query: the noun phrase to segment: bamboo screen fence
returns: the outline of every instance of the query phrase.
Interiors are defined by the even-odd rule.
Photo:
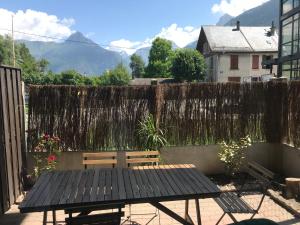
[[[124,87],[86,87],[64,86],[31,86],[29,90],[30,95],[29,102],[29,124],[28,147],[33,146],[38,136],[44,133],[59,136],[72,151],[94,151],[112,149],[122,150],[137,148],[136,130],[139,122],[145,118],[149,113],[153,114],[159,127],[163,130],[170,145],[190,145],[215,144],[222,140],[234,140],[249,134],[255,141],[280,142],[289,142],[300,147],[300,82],[270,82],[266,83],[240,84],[236,83],[217,84],[211,83]]]

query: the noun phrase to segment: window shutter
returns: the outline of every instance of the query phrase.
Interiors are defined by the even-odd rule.
[[[252,58],[252,69],[259,69],[259,55],[253,55]]]
[[[238,70],[239,68],[238,63],[239,65],[238,55],[231,55],[231,67],[230,65],[231,70]]]

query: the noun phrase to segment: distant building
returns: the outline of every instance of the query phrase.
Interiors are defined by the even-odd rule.
[[[132,80],[131,80],[129,84],[129,85],[134,86],[145,86],[149,85],[164,84],[176,83],[174,79],[170,78],[136,78]]]
[[[203,54],[206,60],[208,68],[207,75],[207,81],[216,82],[229,82],[227,81],[240,82],[259,81],[264,76],[272,74],[278,69],[268,65],[263,65],[262,62],[270,60],[278,56],[278,37],[274,26],[270,27],[241,27],[238,21],[236,27],[220,26],[203,26],[201,30],[197,45],[197,50]]]
[[[300,79],[300,18],[300,0],[280,0],[280,18],[279,41],[280,39],[279,46],[279,60],[274,63],[279,63],[278,72],[279,76],[281,76],[292,79]]]

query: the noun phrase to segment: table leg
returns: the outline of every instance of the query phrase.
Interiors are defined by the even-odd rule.
[[[185,219],[187,220],[188,219],[189,205],[189,200],[185,200]]]
[[[197,219],[198,225],[201,225],[202,224],[201,219],[200,210],[199,199],[195,199],[196,209]]]
[[[46,225],[47,223],[47,211],[44,211],[43,214],[43,225]]]
[[[53,225],[56,225],[56,211],[54,210],[52,211],[53,221]]]

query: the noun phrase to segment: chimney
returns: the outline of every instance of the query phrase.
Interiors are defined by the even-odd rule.
[[[269,31],[267,32],[267,36],[269,36],[270,37],[275,35],[276,29],[275,24],[274,26],[274,21],[272,21],[272,24]]]
[[[233,31],[240,31],[240,21],[237,21],[236,24],[236,28],[233,29]]]
[[[276,28],[273,20],[272,23],[270,31],[271,36],[274,36],[275,34]]]

